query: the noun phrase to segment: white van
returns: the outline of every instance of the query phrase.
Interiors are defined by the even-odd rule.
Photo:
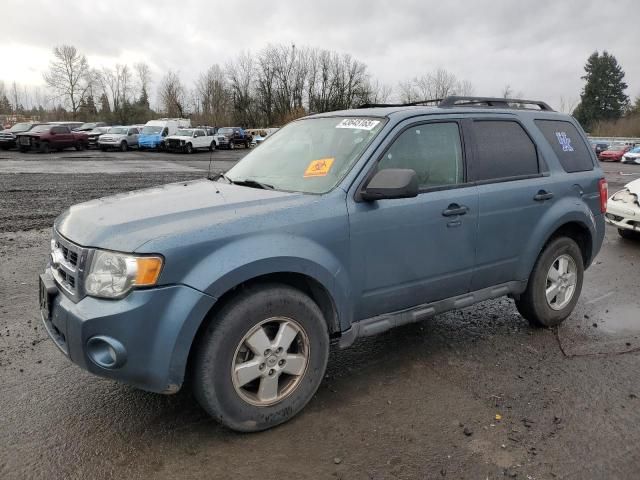
[[[138,148],[142,150],[146,148],[157,149],[155,148],[164,149],[164,141],[167,136],[175,134],[179,128],[188,128],[192,125],[190,119],[171,118],[160,118],[162,119],[148,121],[143,128],[139,137],[138,144]]]

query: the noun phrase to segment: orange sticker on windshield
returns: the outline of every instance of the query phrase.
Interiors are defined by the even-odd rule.
[[[317,177],[326,176],[329,172],[335,159],[336,158],[331,157],[329,158],[325,158],[312,161],[307,168],[304,174],[304,178],[313,177]]]

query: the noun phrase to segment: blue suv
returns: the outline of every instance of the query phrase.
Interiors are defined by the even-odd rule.
[[[557,326],[571,313],[579,297],[585,271],[603,244],[607,185],[584,133],[573,117],[555,112],[544,102],[473,97],[449,97],[443,100],[410,105],[368,106],[360,109],[312,115],[288,124],[224,174],[186,183],[182,182],[90,201],[67,209],[55,222],[49,264],[40,279],[40,306],[47,331],[59,349],[75,363],[93,373],[159,393],[176,393],[188,376],[201,407],[225,425],[239,431],[260,431],[290,419],[312,398],[324,375],[331,342],[345,348],[359,338],[504,295],[513,298],[521,314],[535,327]]]

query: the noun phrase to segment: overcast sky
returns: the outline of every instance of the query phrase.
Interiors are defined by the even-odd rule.
[[[40,86],[54,45],[66,43],[76,46],[95,67],[144,61],[151,66],[156,83],[167,69],[177,70],[189,87],[199,73],[214,63],[224,64],[242,49],[258,50],[270,43],[305,45],[349,53],[367,64],[372,75],[396,89],[399,81],[443,68],[473,83],[477,95],[498,95],[506,84],[527,97],[546,100],[558,108],[561,97],[576,102],[582,86],[583,65],[593,50],[606,50],[615,55],[625,71],[629,97],[640,96],[640,40],[637,34],[640,16],[640,0],[583,1],[577,0],[437,0],[402,0],[230,1],[160,1],[98,1],[2,0],[0,27],[0,80]]]

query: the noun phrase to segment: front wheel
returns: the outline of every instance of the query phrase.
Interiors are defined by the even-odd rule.
[[[235,145],[233,141],[230,141],[228,147],[231,151],[232,150],[235,148]]]
[[[293,288],[276,283],[251,287],[241,292],[217,313],[201,336],[196,350],[193,374],[193,384],[195,396],[203,408],[221,423],[234,430],[247,432],[265,430],[288,420],[297,414],[314,395],[324,375],[328,359],[329,339],[326,323],[318,305],[305,294]]]
[[[127,142],[123,141],[120,145],[120,149],[122,152],[126,152],[128,150],[128,146]]]
[[[192,154],[194,150],[193,151],[193,147],[191,143],[188,143],[185,148],[186,153],[188,154]]]
[[[573,239],[566,237],[560,237],[550,242],[540,254],[531,274],[526,290],[516,302],[516,306],[521,314],[533,327],[551,327],[559,325],[571,314],[579,298],[583,282],[584,270],[583,258],[580,248]]]
[[[209,147],[209,151],[214,151],[216,147],[215,141],[212,141]]]

